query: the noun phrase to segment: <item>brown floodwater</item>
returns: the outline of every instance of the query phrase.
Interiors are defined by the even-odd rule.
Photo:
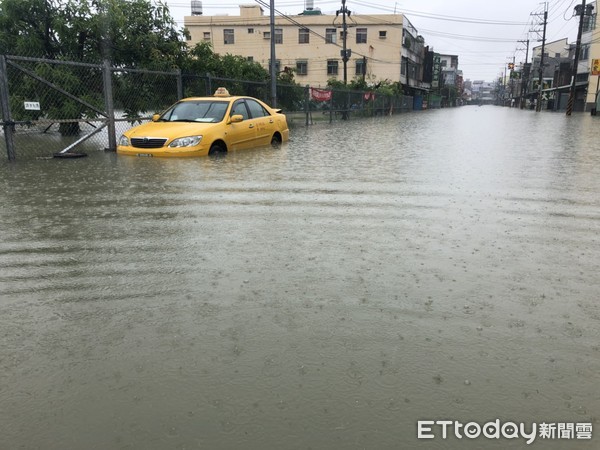
[[[17,153],[17,162],[0,161],[0,449],[371,449],[600,449],[600,119],[586,114],[565,115],[486,106],[450,109],[295,128],[287,145],[228,154],[223,158],[173,159],[122,157],[88,143],[86,159],[46,159]],[[523,422],[528,430],[542,422],[593,427],[592,440],[583,439],[585,432],[526,443],[526,438],[457,438],[453,431],[443,440],[439,424],[432,427],[433,439],[418,440],[418,421]]]

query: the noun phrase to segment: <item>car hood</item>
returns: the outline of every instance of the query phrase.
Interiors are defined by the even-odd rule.
[[[150,122],[133,128],[124,133],[128,138],[145,137],[161,137],[171,139],[190,136],[200,135],[219,124],[212,123],[189,122]]]

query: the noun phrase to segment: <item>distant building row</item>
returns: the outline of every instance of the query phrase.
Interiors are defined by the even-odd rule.
[[[559,110],[566,110],[573,79],[575,75],[575,92],[574,111],[592,110],[596,108],[600,69],[600,30],[597,25],[597,1],[588,1],[582,23],[582,34],[577,69],[574,70],[576,43],[568,43],[567,38],[545,43],[543,50],[543,61],[542,57],[542,45],[535,47],[529,60],[516,65],[513,70],[507,72],[506,78],[502,80],[503,99],[507,100],[524,98],[529,102],[537,102],[540,93],[543,109]],[[579,22],[581,16],[573,17]]]

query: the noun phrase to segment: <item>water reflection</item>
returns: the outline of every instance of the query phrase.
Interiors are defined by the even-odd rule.
[[[590,422],[597,426],[600,402],[596,394],[600,370],[598,283],[600,156],[596,148],[598,121],[592,117],[545,114],[490,107],[469,107],[294,129],[291,142],[278,149],[267,148],[229,154],[225,157],[178,160],[131,158],[93,150],[85,160],[22,160],[1,166],[0,322],[4,343],[0,352],[3,441],[11,448],[378,448],[507,448],[507,440],[416,440],[417,419]],[[572,448],[597,448],[597,437],[592,441],[571,441]],[[546,449],[565,448],[562,440],[537,443]],[[526,448],[524,441],[512,440],[511,448]]]

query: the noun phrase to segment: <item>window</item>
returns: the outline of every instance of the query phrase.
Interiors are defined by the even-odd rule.
[[[594,30],[596,27],[596,14],[591,14],[593,15],[585,15],[583,21],[583,27],[582,31],[584,32],[588,32]]]
[[[447,60],[441,60],[441,67],[447,67]]]
[[[275,31],[275,44],[282,44],[283,42],[283,29],[279,28],[276,28]]]
[[[248,28],[248,34],[254,34],[254,28]]]
[[[363,59],[359,59],[357,60],[356,61],[356,68],[355,75],[357,75],[362,76],[366,74],[366,61]]]
[[[230,116],[237,115],[241,115],[243,116],[243,120],[247,120],[250,116],[249,116],[245,101],[243,100],[237,100],[233,105]]]
[[[383,30],[380,30],[379,33],[379,38],[381,39],[385,39],[387,36],[387,31]]]
[[[588,44],[583,44],[582,46],[581,44],[580,55],[580,60],[587,60],[589,57],[589,53],[590,45]]]
[[[328,60],[327,63],[327,75],[337,75],[338,73],[338,61],[336,60]]]
[[[363,43],[367,43],[367,28],[357,28],[356,31],[356,43],[358,44]]]
[[[190,121],[208,123],[217,123],[222,121],[229,105],[229,101],[211,101],[202,100],[198,101],[191,101],[179,102],[161,116],[162,119],[170,122],[177,121]]]
[[[203,35],[203,39],[206,41],[210,41],[211,37],[211,33],[209,32],[204,32]]]
[[[224,44],[229,45],[229,44],[233,44],[235,43],[234,34],[234,29],[225,29],[223,30],[224,34]]]
[[[267,116],[271,116],[270,115],[265,109],[265,108],[256,101],[251,99],[246,99],[246,104],[250,112],[250,116],[253,118],[258,118]]]
[[[271,33],[269,32],[264,32],[263,34],[263,38],[266,39],[270,39],[271,37]]]
[[[296,71],[297,75],[307,75],[307,67],[308,63],[306,60],[296,61]]]
[[[340,32],[340,39],[343,40],[344,38],[344,34],[345,34],[343,30],[341,31]],[[347,31],[346,34],[347,36]]]
[[[326,43],[330,44],[334,44],[337,42],[336,37],[336,29],[334,28],[327,28],[326,31],[325,39]]]
[[[247,59],[248,62],[254,62],[254,57],[252,56],[248,56]]]
[[[309,42],[309,30],[305,28],[301,28],[300,30],[299,28],[299,43],[302,44],[308,44]]]

